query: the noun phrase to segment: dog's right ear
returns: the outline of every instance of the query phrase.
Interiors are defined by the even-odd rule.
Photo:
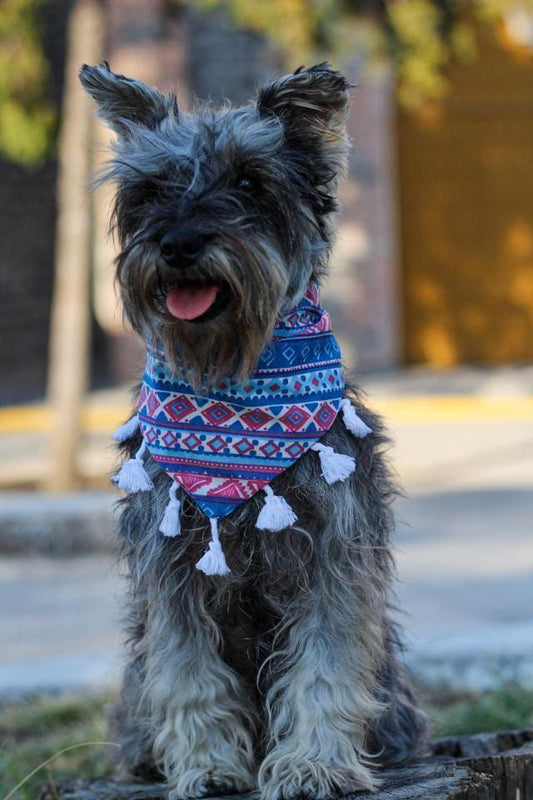
[[[98,106],[98,114],[114,131],[123,136],[130,132],[130,122],[153,129],[158,126],[165,117],[172,113],[177,117],[178,111],[175,97],[169,97],[144,83],[112,72],[108,63],[104,61],[100,66],[82,65],[80,72],[80,79],[84,88],[94,99]]]
[[[303,67],[261,88],[257,98],[257,108],[261,116],[275,116],[282,122],[287,141],[295,143],[298,149],[307,149],[311,152],[319,152],[324,155],[337,175],[343,174],[346,166],[348,146],[345,124],[348,112],[349,100],[348,90],[353,86],[343,75],[332,69],[326,61],[307,69]]]
[[[300,67],[293,73],[284,76],[260,89],[257,99],[257,108],[261,114],[274,114],[282,120],[287,130],[297,127],[315,128],[322,132],[328,131],[328,135],[341,135],[344,130],[344,125],[348,111],[349,98],[348,90],[354,86],[341,74],[330,67],[329,63],[323,62],[308,68]]]

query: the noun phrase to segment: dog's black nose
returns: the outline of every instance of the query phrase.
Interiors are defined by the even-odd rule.
[[[161,256],[168,265],[180,269],[184,269],[191,265],[199,256],[205,245],[205,239],[201,236],[177,229],[165,233],[160,242],[160,248]]]

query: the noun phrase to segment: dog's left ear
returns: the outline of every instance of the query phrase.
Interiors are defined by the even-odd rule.
[[[80,72],[80,81],[85,89],[97,103],[99,116],[119,135],[127,136],[130,130],[129,122],[155,129],[165,117],[172,113],[176,116],[178,112],[175,98],[167,96],[144,83],[112,72],[108,63],[104,61],[100,66],[82,65]]]
[[[312,141],[315,137],[319,137],[323,149],[336,153],[340,148],[346,151],[345,125],[349,104],[348,90],[353,87],[346,78],[337,71],[332,70],[326,61],[308,69],[301,67],[293,73],[282,77],[276,81],[261,88],[257,100],[257,108],[261,115],[277,115],[283,123],[287,136],[301,141],[307,137]]]

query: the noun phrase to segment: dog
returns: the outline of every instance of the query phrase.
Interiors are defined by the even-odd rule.
[[[120,767],[124,775],[167,781],[170,800],[256,790],[264,800],[324,799],[379,786],[379,767],[405,764],[425,753],[429,722],[417,705],[402,665],[400,636],[390,617],[393,570],[390,539],[394,524],[391,502],[397,492],[383,453],[388,441],[380,419],[365,406],[356,387],[346,387],[327,314],[319,305],[317,288],[326,274],[336,221],[338,183],[346,169],[348,148],[345,125],[351,84],[326,63],[300,69],[260,88],[256,100],[246,107],[199,105],[190,114],[181,111],[175,97],[111,71],[107,62],[81,68],[81,83],[96,102],[99,116],[116,134],[112,158],[100,179],[117,185],[112,224],[118,239],[117,278],[127,318],[148,346],[147,374],[138,399],[140,411],[118,434],[125,462],[116,482],[131,492],[122,499],[118,541],[130,575],[127,608],[128,657],[120,701],[110,715],[111,736],[121,745]],[[288,380],[278,364],[270,405],[238,406],[232,400],[267,386],[269,359],[314,350],[299,366],[303,376],[291,389],[302,401],[280,416]],[[292,449],[286,460],[259,456],[265,415],[277,420],[269,450]],[[315,395],[300,384],[312,376],[333,385],[330,393]],[[221,461],[210,462],[201,442],[222,441]],[[248,425],[234,452],[235,430],[223,417],[237,409],[236,426]],[[189,413],[211,415],[206,428],[180,422]],[[192,448],[188,458],[166,445],[174,436]],[[237,472],[227,479],[229,452],[233,452]],[[254,448],[255,457],[244,459],[245,448]]]

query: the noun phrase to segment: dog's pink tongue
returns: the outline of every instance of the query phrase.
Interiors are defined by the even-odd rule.
[[[169,290],[166,296],[166,306],[171,315],[182,320],[193,320],[203,315],[211,306],[215,300],[218,293],[218,287],[214,286],[205,286],[203,287],[197,287],[173,288]]]

